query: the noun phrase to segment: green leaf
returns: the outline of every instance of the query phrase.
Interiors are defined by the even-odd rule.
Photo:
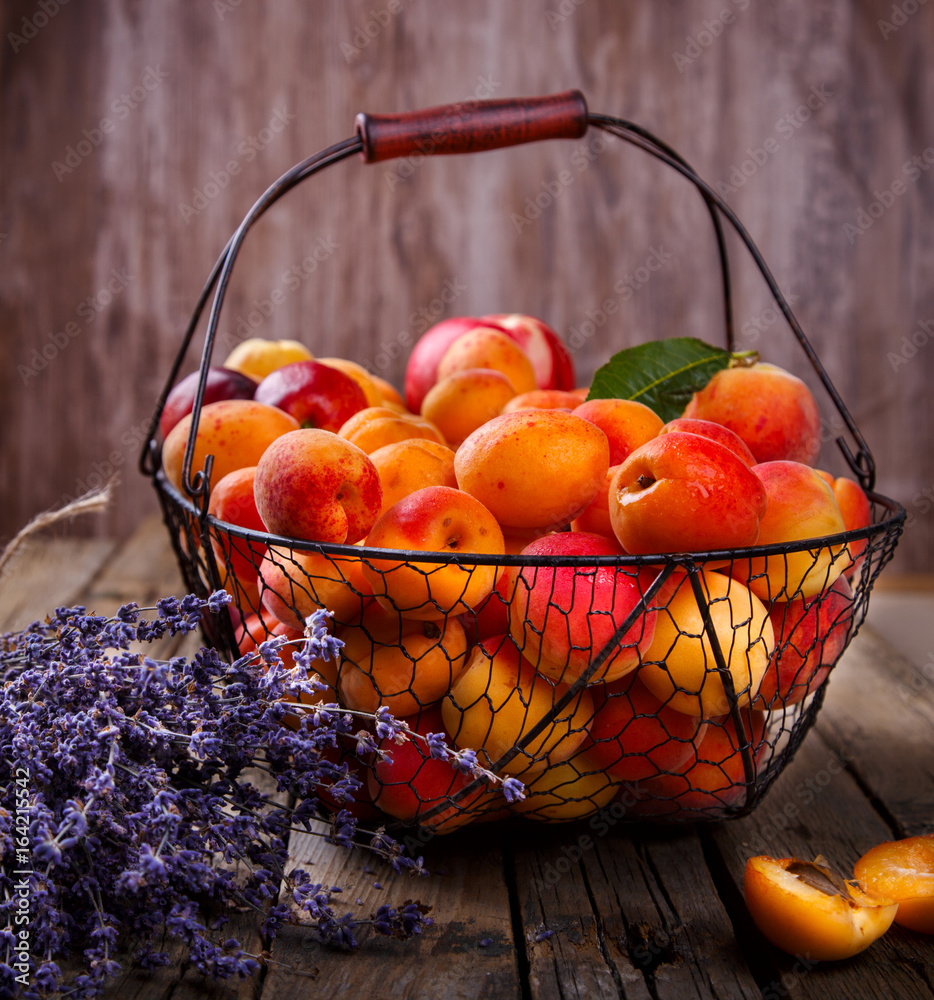
[[[625,349],[617,353],[595,373],[587,399],[616,398],[636,400],[650,407],[665,422],[679,417],[693,394],[703,388],[717,371],[728,367],[732,356],[729,351],[713,346],[695,338],[682,337],[657,340]]]

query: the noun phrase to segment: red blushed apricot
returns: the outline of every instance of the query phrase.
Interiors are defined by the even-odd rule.
[[[615,635],[620,626],[635,612],[633,623],[587,682],[612,681],[635,669],[654,636],[656,613],[638,609],[643,594],[654,578],[655,572],[586,564],[578,566],[524,566],[512,575],[513,591],[509,611],[509,632],[523,654],[541,673],[568,684],[580,677]],[[594,557],[621,555],[620,546],[606,537],[579,532],[559,532],[534,541],[522,551],[528,557],[580,557],[583,563]]]
[[[677,711],[659,701],[633,673],[594,692],[595,714],[591,723],[585,749],[589,759],[619,781],[638,782],[664,772],[678,772],[696,753],[697,745],[706,732],[707,721]]]
[[[752,365],[727,368],[716,373],[704,389],[693,395],[682,416],[708,420],[726,426],[740,437],[749,448],[758,463],[780,460],[792,460],[813,466],[820,452],[821,431],[818,407],[807,385],[799,378],[772,364],[758,363]]]
[[[379,474],[370,459],[361,449],[330,431],[302,427],[278,438],[264,453],[257,465],[254,486],[257,508],[269,531],[289,538],[351,544],[363,538],[375,522],[381,505],[382,495]]]
[[[819,859],[812,862],[789,858],[775,859],[759,855],[747,861],[744,877],[744,890],[748,909],[756,925],[768,940],[783,951],[818,961],[834,961],[848,958],[864,950],[887,931],[893,922],[898,905],[895,901],[865,893],[856,882],[844,880]]]
[[[830,484],[839,507],[846,531],[869,527],[872,522],[871,506],[867,495],[858,483],[847,477],[836,477]],[[847,543],[846,547],[849,559],[843,571],[850,579],[858,572],[862,564],[865,550],[868,544],[868,538]]]
[[[590,399],[577,406],[572,412],[601,428],[607,435],[610,446],[610,465],[618,465],[636,449],[656,437],[663,427],[663,420],[650,408],[636,400],[614,399]]]
[[[676,432],[684,432],[697,434],[714,440],[728,448],[744,461],[750,467],[756,464],[756,460],[751,451],[741,438],[727,427],[709,420],[682,417],[673,419],[664,425],[658,433],[662,434]]]
[[[686,432],[672,432],[660,435],[633,451],[619,466],[609,488],[609,516],[616,536],[627,552],[638,554],[706,551],[754,545],[760,535],[760,522],[766,513],[766,490],[756,473],[729,448],[709,438]]]
[[[256,508],[253,486],[256,466],[252,466],[228,473],[212,488],[209,503],[209,514],[219,521],[250,530],[265,533],[266,528]],[[260,564],[266,551],[265,543],[248,541],[230,534],[222,529],[213,529],[212,534],[212,546],[217,560],[226,564],[230,572],[239,579],[252,583],[256,578]]]
[[[821,686],[846,645],[853,617],[853,593],[844,575],[840,576],[830,589],[808,600],[798,598],[787,602],[773,601],[768,612],[775,634],[775,647],[754,704],[761,708],[777,708],[799,702]]]
[[[545,719],[549,719],[523,749],[502,767],[502,773],[527,776],[572,756],[584,742],[594,703],[588,690],[584,689],[565,706],[556,712],[557,703],[568,693],[568,685],[553,682],[539,673],[520,653],[508,636],[499,636],[480,642],[470,655],[466,668],[442,702],[441,710],[446,730],[459,749],[473,748],[486,767],[494,764],[529,736]]]
[[[353,709],[371,712],[384,705],[394,717],[416,714],[420,708],[439,701],[448,691],[462,671],[466,661],[467,646],[463,626],[453,617],[441,622],[405,619],[375,603],[367,609],[360,626],[339,629],[336,634],[343,643],[339,687],[342,703]]]
[[[644,816],[663,816],[673,819],[718,818],[730,809],[744,803],[747,792],[743,744],[729,715],[710,720],[701,738],[692,747],[692,754],[676,773],[664,773],[650,777],[639,783],[638,791],[644,798],[633,805],[633,813]],[[755,773],[770,748],[765,738],[767,715],[763,712],[746,709],[741,713]]]
[[[202,407],[195,440],[191,472],[192,476],[203,469],[207,455],[214,455],[211,482],[216,483],[231,471],[257,465],[262,455],[271,443],[283,435],[298,428],[298,423],[294,418],[275,407],[249,400],[237,399],[214,402]],[[189,413],[172,428],[165,440],[162,453],[163,468],[168,479],[178,490],[182,490],[182,466],[193,415]]]
[[[597,496],[609,466],[609,443],[603,431],[582,418],[560,410],[525,410],[499,415],[474,431],[455,452],[455,471],[459,487],[475,497],[488,508],[505,529],[557,529],[570,523]]]
[[[856,863],[854,874],[867,892],[894,900],[898,905],[895,922],[911,930],[927,934],[934,934],[934,833],[881,843],[867,852]]]
[[[432,706],[405,720],[416,735],[400,744],[390,740],[380,741],[377,745],[382,754],[375,761],[367,780],[368,790],[375,805],[387,814],[405,823],[418,823],[436,833],[447,833],[459,828],[479,816],[484,810],[490,791],[488,786],[479,783],[475,789],[463,795],[454,803],[449,801],[473,782],[473,778],[456,770],[449,762],[431,757],[424,739],[430,733],[444,733],[444,726],[439,707]],[[423,815],[449,802],[449,806],[426,820]]]
[[[460,490],[435,485],[419,490],[395,504],[381,516],[368,536],[367,547],[466,555],[504,555],[504,542],[501,529],[492,515],[478,500]],[[497,578],[496,566],[464,563],[427,562],[370,558],[364,563],[363,573],[379,603],[405,616],[422,620],[435,620],[469,611],[486,598],[492,590]]]
[[[368,407],[383,405],[384,399],[383,392],[380,386],[373,377],[362,365],[344,358],[319,358],[318,362],[340,371],[354,380],[363,391]]]
[[[611,803],[616,796],[620,783],[618,778],[606,772],[590,754],[578,752],[569,760],[550,766],[527,784],[525,798],[512,804],[511,811],[541,822],[570,822],[588,817]]]

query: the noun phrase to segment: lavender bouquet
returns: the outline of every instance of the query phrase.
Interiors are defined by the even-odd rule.
[[[375,740],[419,738],[382,709],[370,717],[329,705],[296,706],[297,699],[320,690],[314,662],[338,656],[340,642],[326,632],[326,611],[309,617],[303,644],[287,670],[278,653],[285,639],[272,639],[230,664],[205,647],[190,658],[150,659],[133,646],[197,629],[203,614],[225,612],[228,595],[220,590],[207,600],[166,598],[146,612],[129,603],[111,617],[88,614],[83,607],[56,610],[50,617],[0,641],[0,995],[38,997],[57,992],[76,998],[99,995],[126,955],[145,969],[168,963],[168,955],[156,947],[166,933],[182,941],[195,967],[214,979],[254,975],[265,957],[248,953],[222,930],[232,908],[252,910],[267,942],[288,922],[310,923],[323,942],[354,948],[362,929],[408,939],[432,922],[423,903],[407,900],[397,906],[384,905],[365,917],[340,907],[339,889],[315,882],[310,872],[288,867],[290,831],[312,829],[322,789],[339,802],[348,801],[360,783],[328,750],[349,739],[361,755],[375,752]],[[421,858],[411,858],[382,828],[363,835],[346,808],[333,815],[328,836],[335,844],[366,846],[397,869],[425,874]],[[473,753],[450,750],[441,737],[431,733],[427,751],[466,771],[496,780],[477,766]],[[522,795],[521,787],[508,779],[507,796]],[[298,710],[301,724],[284,725]],[[261,789],[255,782],[257,773],[268,776]]]

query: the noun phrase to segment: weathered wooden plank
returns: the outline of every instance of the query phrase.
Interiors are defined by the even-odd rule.
[[[348,995],[386,998],[427,997],[504,999],[521,997],[499,831],[482,826],[457,834],[436,838],[424,846],[425,863],[435,874],[423,878],[393,873],[389,866],[360,852],[347,852],[309,834],[297,834],[292,843],[293,864],[313,867],[315,881],[342,887],[344,901],[364,916],[385,902],[394,905],[413,898],[431,906],[435,924],[413,941],[399,941],[360,931],[366,942],[353,954],[320,945],[310,929],[287,927],[275,941],[262,995],[263,1000],[288,1000],[307,996],[311,987],[317,995]],[[315,973],[312,988],[306,975]]]
[[[846,962],[816,965],[805,957],[787,956],[770,945],[753,926],[742,898],[743,871],[748,857],[759,854],[810,859],[821,853],[838,870],[851,878],[853,864],[866,849],[893,836],[890,828],[870,806],[843,759],[823,740],[821,733],[812,731],[785,772],[778,778],[769,794],[750,816],[723,824],[709,834],[722,859],[721,890],[730,900],[737,939],[752,965],[764,995],[770,992],[798,1000],[829,1000],[843,996],[857,1000],[876,998],[928,1000],[934,995],[934,944],[928,939],[894,926],[885,937],[862,954]]]
[[[896,833],[905,836],[934,831],[934,670],[914,665],[896,652],[870,628],[863,628],[831,676],[827,698],[816,723],[818,730],[858,777],[896,823]]]
[[[618,997],[759,997],[757,986],[735,941],[730,922],[706,863],[699,839],[693,829],[649,832],[619,828],[608,811],[589,822],[563,828],[530,828],[515,858],[517,887],[529,957],[530,979],[535,997],[581,996]],[[555,932],[542,939],[542,930]]]
[[[82,603],[87,586],[114,552],[116,546],[114,540],[46,537],[28,538],[11,558],[0,581],[0,630],[14,630],[42,618],[56,607],[69,606]]]

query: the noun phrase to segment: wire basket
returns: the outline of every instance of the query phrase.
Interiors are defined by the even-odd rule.
[[[355,135],[295,165],[262,194],[234,233],[208,277],[159,401],[140,460],[141,471],[152,479],[186,586],[200,596],[224,586],[234,595],[235,613],[204,620],[205,640],[237,657],[273,633],[299,637],[307,616],[322,606],[333,613],[333,630],[344,642],[342,663],[321,670],[329,689],[321,698],[370,712],[382,704],[424,733],[445,731],[457,747],[474,749],[485,767],[523,780],[529,795],[509,808],[501,793],[481,779],[467,779],[411,743],[394,751],[395,770],[363,769],[369,796],[388,816],[438,833],[517,812],[541,821],[570,821],[602,813],[618,821],[695,822],[742,816],[754,808],[799,747],[823,701],[827,677],[865,618],[872,585],[894,552],[906,516],[902,506],[874,491],[875,469],[872,454],[748,233],[732,211],[674,150],[636,124],[588,111],[582,94],[572,91],[543,98],[468,102],[401,115],[357,116]],[[731,290],[723,220],[732,227],[752,257],[856,446],[839,436],[836,444],[871,502],[871,525],[803,542],[666,556],[492,555],[430,553],[296,540],[221,522],[209,512],[212,458],[193,470],[195,441],[220,312],[236,257],[251,226],[282,196],[318,171],[358,153],[366,163],[407,155],[474,152],[539,140],[580,137],[594,127],[644,150],[694,184],[708,208],[719,250],[727,348],[734,348]],[[179,491],[162,471],[158,420],[213,292]],[[398,581],[402,578],[420,598],[402,603]]]

